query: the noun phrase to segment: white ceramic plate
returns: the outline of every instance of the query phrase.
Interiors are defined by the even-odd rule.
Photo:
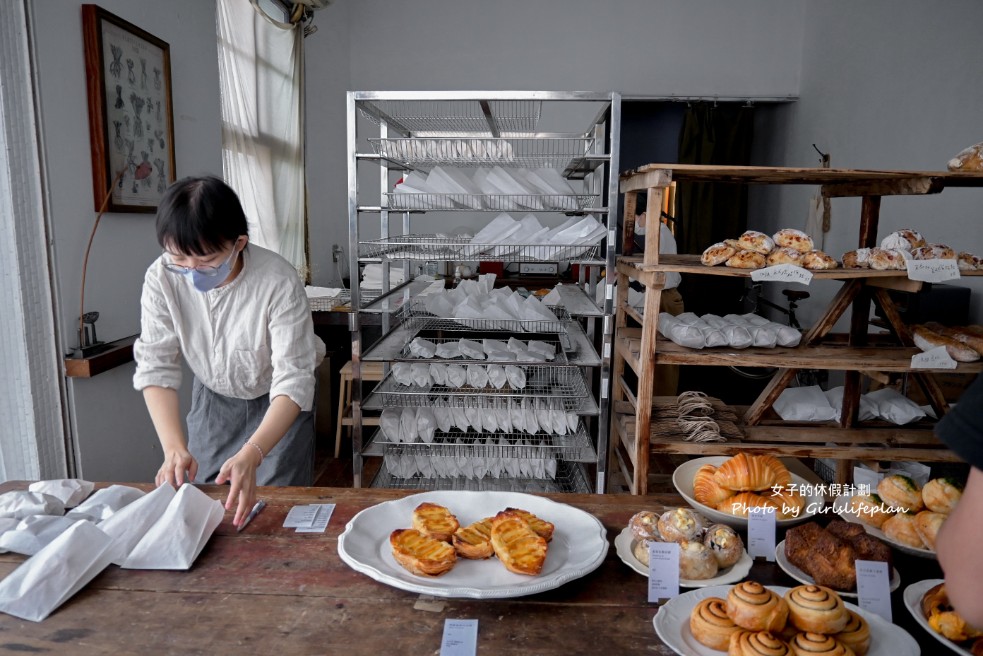
[[[933,630],[924,617],[921,608],[921,601],[927,591],[936,585],[943,583],[943,579],[928,579],[911,584],[906,587],[903,593],[903,600],[906,608],[920,626],[933,637],[953,651],[964,656],[973,656],[970,652]]]
[[[680,595],[661,606],[653,619],[653,624],[660,639],[678,654],[685,656],[721,656],[722,652],[714,650],[699,643],[693,636],[689,627],[689,618],[693,609],[702,600],[709,597],[725,598],[732,586],[727,585],[694,590]],[[891,624],[879,616],[862,610],[852,603],[844,602],[846,607],[862,616],[869,623],[871,635],[871,646],[867,656],[918,656],[920,652],[918,644],[911,635],[901,628]],[[784,595],[790,588],[777,586],[767,586],[777,594]]]
[[[485,491],[436,491],[413,495],[367,508],[352,518],[338,542],[338,554],[349,566],[373,579],[400,589],[442,597],[459,597],[485,599],[516,597],[550,590],[593,571],[603,562],[609,547],[604,526],[592,515],[579,509],[544,498],[520,493]],[[459,559],[452,570],[442,576],[432,579],[412,574],[397,563],[392,555],[388,536],[395,529],[412,527],[412,511],[424,501],[446,506],[463,526],[496,514],[508,507],[524,509],[556,525],[542,572],[536,576],[526,576],[508,572],[496,558],[478,561]]]
[[[697,580],[680,578],[679,583],[681,587],[691,588],[706,587],[739,582],[749,573],[753,561],[744,549],[740,559],[733,565],[725,569],[718,571],[717,576],[709,579]],[[625,527],[614,541],[617,554],[625,564],[643,576],[648,576],[648,567],[635,557],[632,550],[634,539],[629,528]]]
[[[718,466],[731,458],[728,456],[713,456],[693,459],[677,467],[673,474],[672,480],[676,489],[692,507],[716,523],[722,523],[733,527],[747,529],[747,519],[719,511],[696,501],[694,497],[693,484],[694,475],[703,465],[708,464]],[[820,512],[826,501],[822,494],[814,494],[806,497],[806,504],[799,517],[792,519],[776,520],[776,526],[781,527],[790,526],[807,520]],[[799,486],[809,486],[808,481],[792,473],[792,481]]]
[[[933,550],[913,547],[894,540],[889,537],[880,529],[861,522],[857,516],[849,510],[852,496],[848,495],[844,495],[836,498],[833,503],[833,509],[844,520],[862,525],[867,533],[881,540],[895,548],[901,552],[925,558],[934,559],[938,558]]]
[[[797,581],[804,584],[815,584],[814,579],[808,574],[789,561],[785,553],[785,542],[783,539],[776,547],[776,560],[778,565],[784,572]],[[901,581],[899,573],[896,568],[892,568],[890,583],[889,583],[891,593],[900,587]],[[842,597],[856,598],[858,595],[857,591],[845,591],[835,590]]]

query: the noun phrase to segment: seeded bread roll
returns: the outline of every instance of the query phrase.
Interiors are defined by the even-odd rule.
[[[776,245],[773,239],[767,235],[758,231],[750,230],[743,233],[738,240],[739,247],[744,250],[748,250],[767,255],[774,249]]]
[[[774,235],[774,239],[776,246],[793,248],[801,253],[805,253],[814,249],[814,244],[812,238],[804,232],[794,229],[781,229]]]
[[[788,247],[780,247],[771,252],[767,257],[766,262],[768,266],[773,266],[781,264],[792,264],[798,266],[802,266],[803,253],[795,249]]]
[[[707,248],[701,256],[701,263],[707,266],[715,266],[726,262],[737,253],[737,249],[722,242],[719,242]]]
[[[752,251],[744,250],[735,254],[725,261],[725,266],[733,268],[744,269],[754,269],[763,268],[766,264],[766,259],[764,255]]]

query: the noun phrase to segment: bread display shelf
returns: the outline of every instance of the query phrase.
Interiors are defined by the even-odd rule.
[[[805,457],[827,457],[839,460],[836,482],[845,483],[851,459],[951,461],[956,458],[932,437],[930,423],[905,427],[858,421],[862,374],[904,373],[919,386],[938,417],[948,412],[948,404],[933,374],[941,372],[973,374],[983,371],[983,363],[959,363],[954,370],[911,369],[912,356],[919,352],[888,290],[919,291],[923,283],[908,279],[906,270],[879,270],[852,268],[809,270],[815,280],[840,280],[839,290],[796,348],[688,349],[663,338],[658,330],[661,296],[667,273],[750,278],[754,270],[704,266],[698,254],[659,254],[660,230],[646,232],[644,256],[619,258],[616,267],[618,275],[612,397],[612,452],[633,493],[646,495],[650,453],[731,454],[746,450]],[[660,207],[674,182],[721,182],[737,184],[819,185],[822,197],[861,197],[858,248],[869,248],[880,244],[877,231],[882,196],[938,194],[947,187],[983,187],[983,173],[957,173],[938,171],[877,171],[838,169],[650,164],[622,174],[619,187],[624,196],[625,253],[629,251],[638,193],[647,193],[648,207]],[[743,412],[739,427],[745,437],[720,443],[691,443],[660,419],[652,404],[656,367],[663,364],[771,368],[776,372],[754,402]],[[794,380],[799,369],[844,371],[844,402],[837,421],[820,424],[792,424],[776,421],[770,407]],[[877,303],[894,342],[885,345],[882,336],[868,335],[871,303]],[[627,305],[628,280],[636,280],[645,286],[644,305],[632,308]],[[834,326],[849,310],[850,330],[846,340],[830,334]],[[623,375],[627,365],[637,374],[637,385],[629,385]],[[983,271],[959,271],[963,277],[982,276]],[[634,438],[636,433],[650,437],[644,441]],[[980,244],[965,244],[969,251]]]

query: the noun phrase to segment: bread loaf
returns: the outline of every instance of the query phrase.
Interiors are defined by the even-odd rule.
[[[873,248],[870,253],[869,260],[870,268],[877,270],[905,270],[907,261],[909,254],[908,250],[876,248]]]
[[[736,253],[737,249],[730,245],[721,242],[712,245],[705,250],[701,256],[701,263],[707,266],[715,266],[724,263]]]
[[[725,266],[733,268],[744,269],[756,269],[764,267],[766,263],[766,259],[764,255],[756,252],[746,250],[742,250],[732,256],[725,261]]]
[[[787,247],[780,247],[771,252],[767,257],[766,262],[768,266],[773,266],[781,264],[790,264],[798,266],[802,266],[803,253],[793,248]]]
[[[912,259],[919,260],[944,259],[957,259],[956,252],[950,247],[943,244],[934,244],[916,248],[911,251]]]
[[[983,171],[983,142],[980,142],[961,151],[947,163],[948,170],[958,172],[964,172]]]
[[[855,250],[849,251],[843,254],[842,260],[844,268],[870,268],[870,262],[871,248],[860,248]]]
[[[983,268],[983,259],[969,252],[960,252],[957,258],[958,268],[961,270],[973,271]]]
[[[767,255],[775,248],[775,243],[772,238],[765,234],[757,231],[750,230],[743,233],[738,240],[739,248]]]
[[[923,325],[930,330],[943,336],[954,339],[962,343],[971,348],[979,354],[983,355],[983,336],[961,327],[947,327],[935,322],[929,322]]]
[[[885,237],[880,244],[880,249],[891,250],[904,250],[909,251],[912,249],[928,245],[920,233],[911,229],[902,229],[889,234]]]
[[[802,260],[802,264],[806,269],[815,270],[819,270],[832,269],[837,267],[836,260],[821,250],[813,250],[804,254]]]
[[[980,353],[967,345],[951,337],[947,337],[935,332],[924,326],[919,325],[914,328],[913,333],[914,344],[924,352],[940,346],[945,346],[946,350],[950,357],[958,362],[973,362],[980,359]]]

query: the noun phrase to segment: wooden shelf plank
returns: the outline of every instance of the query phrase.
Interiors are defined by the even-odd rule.
[[[666,340],[659,340],[656,350],[660,364],[700,365],[707,366],[774,367],[783,368],[858,371],[911,372],[910,363],[912,356],[921,351],[915,347],[883,346],[852,347],[844,345],[830,345],[806,346],[795,348],[750,348],[741,350],[715,349],[690,349]],[[983,373],[983,360],[972,363],[959,363],[955,370],[918,370],[923,372],[950,373]]]
[[[927,171],[905,171],[816,168],[737,166],[669,164],[653,163],[645,165],[621,174],[622,186],[636,187],[629,180],[641,176],[646,180],[661,180],[665,177],[654,173],[665,171],[672,181],[728,182],[750,184],[802,184],[825,185],[856,183],[881,183],[891,181],[912,181],[927,177],[946,187],[983,187],[983,173],[971,172]]]
[[[642,274],[648,272],[674,272],[722,276],[750,278],[752,270],[730,268],[722,265],[712,267],[701,264],[700,255],[684,254],[661,254],[659,264],[645,264],[639,256],[620,257],[618,262],[629,269],[634,268],[638,273],[634,273],[630,276],[639,279]],[[897,279],[903,281],[908,281],[906,272],[896,270],[888,271],[854,268],[838,268],[825,270],[812,270],[813,279],[847,280],[856,278],[873,279]],[[983,276],[983,271],[961,271],[962,276]]]
[[[641,366],[639,361],[639,357],[641,336],[640,337],[641,329],[623,328],[618,331],[615,340],[615,348],[636,375],[640,374]]]
[[[82,358],[68,358],[64,359],[65,369],[65,375],[69,377],[88,378],[126,363],[133,361],[133,345],[138,336],[134,335],[104,344],[105,349],[95,354]]]

